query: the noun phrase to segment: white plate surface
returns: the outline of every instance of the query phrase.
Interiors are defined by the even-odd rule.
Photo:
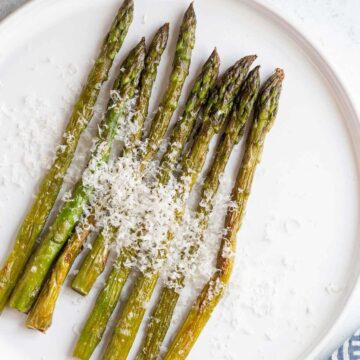
[[[285,69],[286,77],[278,119],[266,143],[265,153],[258,170],[245,221],[239,237],[237,264],[229,293],[218,308],[188,359],[254,360],[263,359],[271,360],[315,359],[322,342],[341,314],[357,280],[359,257],[358,229],[359,207],[358,163],[359,126],[351,103],[330,69],[318,53],[288,24],[255,2],[231,0],[197,0],[195,5],[198,19],[197,40],[191,68],[191,80],[214,46],[218,47],[224,69],[241,56],[252,53],[258,54],[264,80],[277,66]],[[0,211],[1,261],[9,249],[20,221],[43,170],[40,165],[48,163],[48,155],[61,134],[77,90],[88,72],[100,41],[121,1],[117,0],[36,0],[0,24]],[[84,300],[66,286],[58,303],[53,325],[46,335],[28,330],[23,326],[24,316],[6,309],[0,319],[1,359],[69,359],[76,334],[91,307],[95,293]],[[143,34],[149,37],[164,21],[170,21],[173,34],[162,64],[152,107],[157,103],[163,86],[162,81],[168,73],[177,27],[189,1],[169,0],[136,0],[135,19],[116,64]],[[231,161],[233,167],[239,155],[238,148]]]

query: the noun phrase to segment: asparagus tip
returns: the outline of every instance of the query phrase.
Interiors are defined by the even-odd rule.
[[[215,59],[214,60],[214,61],[219,62],[220,62],[220,58],[217,48],[215,47],[211,55],[211,58]]]
[[[142,37],[140,41],[138,43],[133,50],[137,52],[138,51],[142,52],[145,51],[146,47],[146,44],[145,37]]]
[[[256,60],[257,59],[257,55],[255,54],[251,55],[249,55],[244,57],[243,59],[246,61],[252,62]]]
[[[253,54],[255,55],[248,55],[239,59],[232,67],[227,70],[229,70],[235,68],[246,66],[244,65],[249,66],[257,59],[257,55]]]
[[[125,0],[123,4],[123,8],[124,7],[134,8],[134,0]]]
[[[183,17],[188,18],[196,18],[194,7],[194,2],[191,2],[187,10],[186,11],[185,16]]]
[[[151,47],[154,45],[156,45],[157,50],[161,52],[165,49],[168,40],[169,32],[169,24],[170,23],[166,22],[158,29],[153,38]]]
[[[253,70],[250,72],[254,73],[256,73],[254,72],[258,73],[260,69],[260,65],[256,65],[258,66],[255,66]]]
[[[284,70],[280,68],[276,68],[275,73],[278,78],[282,81],[284,79],[285,75]]]
[[[169,30],[170,24],[171,23],[167,22],[166,23],[165,22],[161,28],[162,31],[164,31],[168,32]]]

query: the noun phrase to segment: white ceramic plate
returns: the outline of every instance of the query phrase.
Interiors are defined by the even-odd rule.
[[[315,49],[289,24],[267,9],[253,1],[227,0],[197,0],[195,5],[198,19],[197,41],[191,69],[190,80],[215,45],[219,49],[223,70],[241,56],[252,53],[258,54],[264,80],[277,66],[285,69],[286,77],[278,120],[267,141],[265,153],[257,174],[244,225],[240,234],[237,264],[229,293],[218,308],[189,357],[193,359],[222,359],[270,360],[314,359],[329,331],[333,329],[349,298],[357,279],[359,259],[358,230],[359,207],[358,158],[360,139],[358,120],[348,97],[331,69]],[[121,0],[61,0],[35,0],[0,24],[0,234],[2,241],[0,253],[2,259],[10,247],[16,230],[29,202],[48,155],[61,133],[76,92],[91,66],[91,60],[97,53],[97,47]],[[77,332],[91,307],[95,293],[84,300],[66,286],[60,298],[53,325],[46,335],[28,330],[23,326],[24,316],[6,309],[0,319],[1,359],[65,359],[69,357]],[[168,74],[177,26],[189,1],[169,0],[136,0],[135,19],[117,63],[142,35],[149,37],[164,21],[170,21],[173,33],[162,64],[152,107],[158,101],[163,85],[161,80]],[[239,154],[238,148],[232,159],[233,167]]]

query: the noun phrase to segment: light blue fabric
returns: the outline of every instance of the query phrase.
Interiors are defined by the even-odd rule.
[[[355,332],[353,336],[345,341],[343,345],[337,350],[333,353],[329,360],[360,360],[360,328],[359,330]]]

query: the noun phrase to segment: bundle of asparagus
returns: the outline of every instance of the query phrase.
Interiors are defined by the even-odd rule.
[[[91,226],[94,222],[94,215],[90,214],[79,226],[72,236],[55,265],[51,273],[27,319],[26,324],[28,327],[35,328],[42,331],[46,331],[51,324],[53,312],[62,286],[73,263],[81,250],[83,244],[90,232]],[[164,24],[156,33],[147,53],[145,61],[145,66],[141,76],[140,86],[135,115],[133,120],[138,130],[130,135],[129,142],[134,145],[141,137],[143,125],[148,112],[148,106],[153,86],[157,73],[157,69],[163,52],[166,46],[169,30],[168,24]],[[127,71],[126,66],[127,60],[123,68],[125,73]],[[130,152],[132,148],[125,148],[124,151]],[[129,54],[129,60],[133,60]]]
[[[28,312],[36,299],[42,284],[50,267],[66,241],[73,230],[83,211],[93,190],[91,183],[85,183],[82,178],[75,188],[71,199],[64,203],[53,223],[45,235],[41,244],[35,251],[27,264],[24,272],[22,276],[19,280],[13,292],[9,302],[10,306],[17,309],[22,312]],[[144,64],[145,52],[145,41],[143,38],[138,45],[133,49],[123,64],[125,71],[121,71],[119,77],[115,82],[113,87],[114,95],[110,100],[107,112],[99,127],[98,136],[95,147],[92,153],[87,170],[89,173],[94,172],[108,160],[111,148],[117,129],[117,125],[121,118],[125,118],[128,114],[131,108],[131,102],[135,95],[136,90]]]
[[[83,359],[88,359],[101,339],[106,327],[108,321],[117,303],[126,280],[131,270],[128,266],[125,266],[126,260],[132,256],[132,249],[128,248],[124,248],[114,263],[113,268],[103,288],[99,294],[93,309],[80,335],[74,351],[74,356]],[[217,76],[220,63],[216,50],[215,50],[204,65],[201,73],[195,82],[186,104],[183,114],[178,120],[173,130],[169,144],[162,160],[162,164],[166,164],[166,168],[172,168],[193,129],[197,115],[209,92]],[[165,180],[166,172],[162,169],[161,174]]]
[[[54,204],[62,185],[64,176],[70,164],[78,143],[81,134],[86,127],[93,114],[93,109],[99,94],[101,86],[106,80],[114,59],[121,47],[133,18],[134,5],[132,0],[125,0],[114,21],[108,34],[105,38],[99,55],[89,75],[86,83],[76,103],[63,137],[63,142],[58,148],[53,164],[41,183],[38,193],[18,232],[13,249],[5,261],[0,271],[0,311],[3,309],[26,263],[30,256],[36,241],[43,229],[48,216]]]
[[[185,80],[188,74],[191,60],[191,53],[195,43],[196,19],[192,3],[185,13],[178,38],[173,63],[173,68],[169,78],[169,83],[158,110],[152,122],[151,127],[146,145],[141,155],[141,161],[148,161],[156,153],[178,103]],[[79,271],[72,284],[73,289],[81,294],[85,295],[89,292],[98,276],[101,274],[104,269],[109,251],[108,243],[114,240],[117,229],[112,228],[107,240],[102,232],[96,240],[92,249],[87,256],[81,266]]]
[[[281,91],[284,74],[281,69],[277,69],[274,75],[269,78],[264,85],[260,93],[255,109],[254,121],[249,134],[247,138],[245,152],[232,192],[232,199],[236,206],[231,206],[228,210],[226,217],[224,226],[226,233],[222,239],[218,253],[217,265],[217,269],[211,279],[206,284],[190,310],[172,342],[164,357],[167,360],[176,360],[185,359],[196,341],[214,309],[223,295],[230,278],[235,258],[236,242],[236,236],[245,213],[245,210],[256,168],[260,161],[265,139],[275,120],[278,108],[279,97]]]
[[[177,196],[184,202],[196,181],[197,177],[201,170],[205,162],[208,146],[212,138],[221,128],[232,106],[235,97],[244,79],[251,64],[255,60],[256,56],[248,56],[239,61],[227,71],[219,81],[207,102],[204,112],[202,125],[196,137],[189,153],[183,159],[181,163],[181,173],[179,177],[180,182],[185,182],[181,188],[180,192]],[[113,333],[113,337],[108,346],[103,359],[125,359],[128,355],[145,312],[146,306],[153,292],[159,276],[159,272],[153,269],[148,269],[147,273],[140,274],[137,278],[132,292],[126,301]],[[164,239],[165,243],[171,241],[173,234],[168,233],[167,239]],[[178,221],[181,220],[182,213],[178,213]],[[159,254],[158,256],[166,256],[166,254]]]
[[[212,201],[218,189],[220,178],[228,161],[234,145],[239,141],[243,134],[245,125],[250,115],[254,101],[257,95],[260,81],[259,76],[259,67],[256,68],[250,72],[239,93],[228,119],[225,130],[219,143],[215,151],[215,157],[212,165],[204,181],[201,194],[200,200],[196,211],[201,223],[201,228],[206,229],[212,206]],[[157,304],[150,318],[145,339],[137,359],[149,360],[158,358],[160,347],[170,325],[171,318],[179,297],[179,291],[171,287],[164,286]],[[180,272],[175,278],[178,286],[183,287],[184,283],[185,274]],[[196,252],[195,243],[192,252]]]
[[[169,23],[164,24],[156,33],[147,51],[144,38],[129,52],[114,83],[105,116],[101,122],[88,166],[69,199],[63,205],[35,251],[33,247],[43,228],[61,187],[63,178],[75,152],[80,135],[91,118],[101,85],[106,80],[113,61],[123,42],[133,17],[134,8],[132,0],[124,0],[76,105],[64,135],[63,145],[58,149],[53,165],[41,184],[39,192],[19,231],[14,248],[0,271],[0,312],[10,297],[9,305],[28,314],[26,325],[44,332],[49,328],[60,291],[71,267],[91,232],[96,229],[99,233],[72,283],[73,289],[83,295],[88,294],[99,275],[103,272],[112,245],[118,252],[108,277],[80,334],[73,353],[76,358],[89,359],[100,341],[131,272],[136,271],[134,286],[125,301],[103,358],[107,360],[127,358],[168,255],[169,246],[181,224],[189,196],[203,168],[212,138],[224,128],[215,150],[215,154],[202,186],[200,197],[194,216],[198,226],[197,237],[186,250],[180,250],[180,262],[195,261],[199,248],[206,245],[205,233],[213,207],[213,200],[218,191],[220,180],[234,147],[245,133],[245,128],[255,107],[254,119],[246,140],[244,157],[231,196],[232,203],[227,212],[217,260],[216,269],[191,308],[165,355],[165,359],[185,359],[222,296],[232,271],[237,233],[240,228],[256,167],[260,160],[265,137],[275,120],[284,73],[279,69],[266,81],[258,95],[260,85],[259,66],[248,72],[256,56],[247,56],[239,60],[217,80],[220,62],[216,48],[203,66],[191,89],[182,114],[176,121],[163,154],[160,147],[178,104],[189,70],[195,41],[196,17],[192,3],[186,11],[180,28],[171,72],[166,90],[146,136],[144,127],[157,70],[169,36]],[[119,233],[125,230],[111,222],[99,222],[99,210],[95,203],[100,175],[112,171],[108,163],[113,143],[120,130],[125,145],[114,164],[130,158],[138,170],[134,176],[148,187],[149,194],[158,191],[171,191],[171,197],[163,200],[170,203],[171,218],[179,225],[166,227],[162,237],[146,243],[155,234],[145,219],[148,212],[156,215],[156,209],[146,208],[136,221],[136,226],[126,230],[133,240],[130,244],[119,242]],[[147,327],[137,360],[150,360],[157,359],[187,275],[182,264],[176,264],[171,277],[164,285]],[[112,204],[101,203],[102,213],[112,213]],[[141,266],[144,256],[152,259]],[[148,183],[148,172],[152,173],[152,183]],[[125,216],[125,212],[114,215]]]

